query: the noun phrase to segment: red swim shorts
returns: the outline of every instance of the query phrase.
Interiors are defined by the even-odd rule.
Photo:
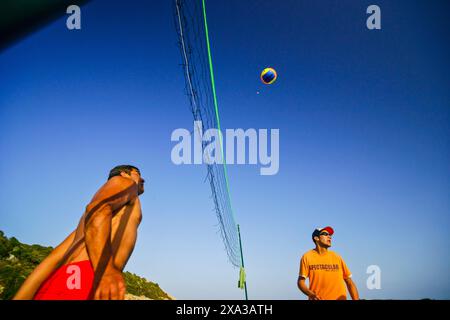
[[[34,300],[88,300],[89,298],[93,283],[94,273],[90,260],[86,260],[68,264],[61,267],[52,273],[50,277],[43,283],[34,297]]]

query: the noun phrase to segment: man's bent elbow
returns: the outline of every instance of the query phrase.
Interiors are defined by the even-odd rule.
[[[87,206],[88,211],[88,215],[86,216],[85,225],[87,227],[91,225],[96,226],[100,225],[107,219],[111,219],[112,217],[112,210],[109,204],[104,204],[97,208],[93,207],[95,208],[90,207],[90,205]]]

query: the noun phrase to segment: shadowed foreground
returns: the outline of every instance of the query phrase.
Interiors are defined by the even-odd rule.
[[[7,238],[1,230],[0,233],[0,300],[6,300],[11,299],[20,287],[27,277],[34,269],[53,249],[52,247],[46,247],[35,244],[31,245],[20,243],[15,237]],[[124,276],[127,288],[127,293],[125,298],[128,300],[172,300],[173,298],[161,289],[158,284],[149,281],[130,272],[124,272]]]

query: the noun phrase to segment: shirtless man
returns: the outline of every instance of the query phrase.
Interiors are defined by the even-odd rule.
[[[141,207],[139,197],[144,191],[144,180],[141,176],[138,168],[128,165],[116,166],[111,170],[107,181],[97,192],[86,208],[77,228],[42,261],[24,282],[13,299],[57,300],[118,299],[124,299],[126,288],[122,272],[134,248],[137,236],[137,230],[142,218]]]

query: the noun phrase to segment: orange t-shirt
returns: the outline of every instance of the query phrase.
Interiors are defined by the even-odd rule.
[[[312,249],[303,255],[300,264],[300,276],[304,278],[309,278],[309,289],[311,290],[323,300],[344,300],[348,297],[344,280],[351,277],[351,273],[344,261],[338,254],[332,251],[328,251],[324,254],[320,255],[316,250]]]

